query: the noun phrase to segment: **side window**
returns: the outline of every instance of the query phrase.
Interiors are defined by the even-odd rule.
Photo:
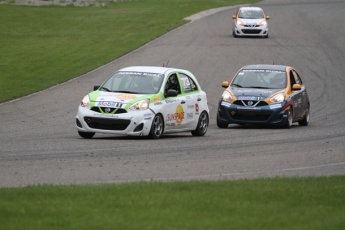
[[[180,79],[183,85],[184,91],[186,93],[191,92],[197,90],[197,87],[194,81],[188,76],[184,74],[180,73],[179,72]]]
[[[171,74],[173,75],[170,75],[166,83],[165,88],[165,93],[170,89],[176,90],[179,95],[181,92],[178,79],[176,74]]]
[[[289,71],[290,83],[292,89],[292,87],[295,83],[296,84],[295,78],[292,70]]]
[[[296,82],[298,84],[302,85],[303,84],[301,79],[297,72],[295,71],[293,71]]]

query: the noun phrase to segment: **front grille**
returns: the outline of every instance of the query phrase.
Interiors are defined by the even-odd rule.
[[[125,130],[128,126],[130,124],[130,120],[124,119],[118,119],[100,118],[88,117],[84,117],[84,119],[87,124],[90,128],[106,130]]]
[[[245,34],[260,34],[262,30],[260,29],[242,29],[242,32]]]
[[[238,100],[233,103],[234,104],[242,106],[248,106],[249,101],[250,101],[254,104],[252,105],[256,105],[256,107],[260,106],[264,106],[269,105],[264,101],[259,101],[259,104],[258,101],[244,100]]]
[[[115,109],[115,113],[114,114],[128,113],[127,112],[127,111],[123,109],[119,108],[115,108],[101,107],[92,107],[91,110],[99,113],[103,113],[112,114],[114,111]],[[111,110],[109,112],[105,112],[107,108]]]
[[[268,119],[271,115],[272,112],[270,111],[264,111],[258,110],[252,111],[254,110],[249,111],[245,110],[241,111],[242,110],[237,110],[235,111],[229,111],[229,115],[235,120],[240,120],[259,121],[264,121]]]

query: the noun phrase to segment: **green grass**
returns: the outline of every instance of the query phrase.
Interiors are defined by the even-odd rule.
[[[127,229],[132,230],[155,229],[159,230],[168,229],[176,230],[185,229],[221,229],[263,229],[267,230],[288,229],[345,229],[345,176],[333,176],[331,177],[280,178],[230,181],[202,182],[201,181],[164,183],[160,182],[147,182],[123,184],[55,186],[50,185],[34,186],[19,188],[0,188],[0,217],[1,229],[32,229],[37,230],[44,229]]]
[[[245,3],[254,3],[259,1],[257,0],[159,0],[140,0],[136,1],[120,1],[116,3],[109,3],[104,7],[45,6],[43,7],[0,4],[0,103],[23,96],[72,79],[122,56],[173,29],[188,22],[183,18],[207,9]]]

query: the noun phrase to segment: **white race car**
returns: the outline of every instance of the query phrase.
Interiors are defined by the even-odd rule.
[[[79,135],[84,138],[91,138],[97,133],[130,135],[133,136],[149,136],[154,139],[159,138],[162,134],[182,132],[190,132],[195,136],[204,136],[207,132],[209,121],[209,112],[206,93],[201,88],[194,75],[189,71],[180,69],[165,67],[138,66],[121,69],[116,72],[111,76],[100,86],[94,86],[94,91],[85,96],[82,100],[79,106],[76,118],[76,125]]]
[[[255,36],[268,38],[268,27],[267,20],[270,19],[270,16],[265,16],[264,11],[259,7],[240,7],[237,12],[236,15],[231,16],[234,20],[234,22],[232,27],[233,35],[234,37],[243,36]]]

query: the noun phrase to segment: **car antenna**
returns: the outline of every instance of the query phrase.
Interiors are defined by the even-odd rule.
[[[163,67],[169,67],[168,66],[169,60],[166,65],[166,66],[164,64],[163,62]]]

